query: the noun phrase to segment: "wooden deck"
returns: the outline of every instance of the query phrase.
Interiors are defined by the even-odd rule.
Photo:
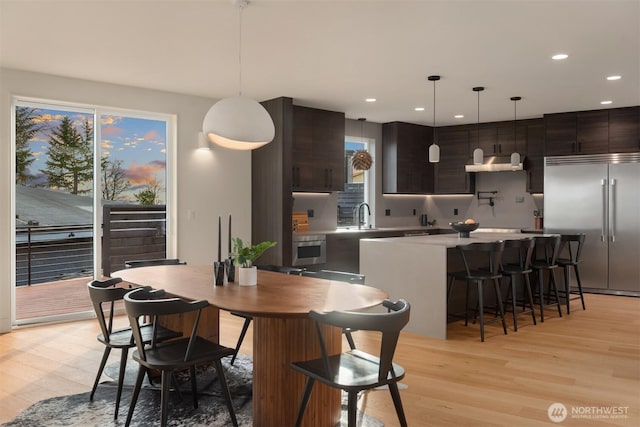
[[[51,316],[64,315],[89,311],[93,312],[93,308],[88,293],[86,285],[92,278],[88,277],[33,285],[17,287],[15,291],[16,309],[16,320],[21,320]]]

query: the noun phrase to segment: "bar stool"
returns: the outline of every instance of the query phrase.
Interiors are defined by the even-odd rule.
[[[484,342],[485,336],[484,325],[488,322],[501,320],[504,334],[508,334],[507,333],[499,281],[502,277],[500,270],[501,257],[505,246],[505,241],[494,241],[496,242],[474,243],[466,245],[459,245],[455,247],[461,255],[465,266],[465,270],[456,272],[449,273],[450,281],[448,288],[448,295],[450,295],[453,286],[456,280],[464,280],[466,284],[466,297],[464,317],[466,326],[468,325],[469,297],[469,283],[473,281],[477,284],[478,301],[477,312],[480,322],[480,329],[481,341]],[[499,317],[488,321],[484,320],[484,304],[483,285],[486,280],[493,281],[495,293],[496,301],[499,311]],[[488,263],[474,268],[471,267],[469,261],[473,257],[472,253],[488,257]]]
[[[535,247],[536,255],[535,259],[532,263],[532,268],[536,275],[536,294],[539,298],[540,314],[540,321],[544,323],[544,307],[557,305],[559,317],[562,317],[562,312],[560,306],[560,301],[554,273],[558,266],[557,261],[557,256],[559,249],[561,239],[561,235],[553,235],[549,236],[541,236],[535,237]],[[544,271],[548,271],[548,281],[549,281],[547,297],[547,304],[544,303]],[[555,298],[555,303],[550,303],[549,298],[552,291]]]
[[[584,233],[579,233],[575,234],[565,234],[561,235],[561,243],[559,252],[560,256],[566,255],[557,259],[558,265],[563,268],[564,278],[564,290],[559,291],[565,295],[566,303],[567,314],[570,314],[570,301],[580,299],[584,311],[585,305],[581,281],[578,266],[581,261],[581,251],[586,237]],[[572,291],[570,285],[570,267],[573,267],[578,289],[577,291]],[[577,294],[577,297],[571,298],[571,294]]]
[[[504,304],[510,304],[512,308],[514,331],[518,331],[517,320],[518,316],[527,313],[531,313],[533,324],[536,325],[536,320],[532,293],[529,276],[532,271],[531,262],[535,242],[534,238],[531,237],[522,239],[505,241],[505,253],[514,252],[518,259],[511,263],[503,263],[501,267],[501,272],[503,276],[508,277],[510,284],[509,290]],[[522,312],[518,313],[517,308],[517,286],[520,282],[523,286]],[[526,302],[528,301],[530,309],[526,311]],[[517,281],[519,276],[524,282]],[[511,301],[509,301],[509,293],[511,296]]]

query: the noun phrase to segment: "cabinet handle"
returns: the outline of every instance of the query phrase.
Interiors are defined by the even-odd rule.
[[[493,144],[493,152],[496,153],[497,153],[496,144]]]
[[[498,144],[498,151],[501,155],[502,151],[501,148],[501,144]]]

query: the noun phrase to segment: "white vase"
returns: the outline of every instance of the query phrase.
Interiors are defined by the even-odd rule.
[[[251,267],[238,267],[238,278],[237,278],[239,286],[255,286],[257,283],[257,269],[256,265]]]

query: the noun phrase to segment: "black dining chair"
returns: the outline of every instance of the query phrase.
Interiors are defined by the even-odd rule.
[[[136,345],[133,357],[140,365],[125,425],[130,425],[145,374],[151,370],[161,371],[161,427],[167,426],[169,390],[173,372],[188,369],[190,374],[194,408],[198,408],[196,366],[213,363],[221,389],[229,411],[231,422],[234,426],[238,425],[231,397],[221,359],[233,354],[233,349],[207,340],[197,335],[197,330],[202,309],[210,306],[207,300],[189,301],[179,298],[167,298],[164,291],[139,288],[128,293],[124,297],[125,307]],[[156,319],[160,316],[173,315],[180,315],[194,312],[191,336],[160,343],[153,334],[149,343],[144,336],[142,319],[147,318]]]
[[[247,332],[252,320],[253,320],[253,316],[244,313],[234,312],[230,312],[232,315],[243,318],[244,322],[238,339],[236,344],[234,353],[230,361],[230,364],[233,365],[236,359]],[[272,265],[265,265],[261,266],[256,266],[259,270],[270,271],[282,273],[286,274],[299,275],[303,270],[303,269],[292,267],[288,267]]]
[[[471,282],[475,282],[477,287],[477,308],[475,312],[479,318],[481,341],[485,341],[485,323],[496,321],[501,321],[505,336],[507,331],[500,287],[500,281],[503,276],[500,270],[505,241],[495,241],[493,242],[479,242],[456,246],[466,269],[449,273],[450,280],[447,291],[447,300],[449,301],[456,280],[462,280],[466,284],[464,317],[466,327],[468,325],[469,303],[469,286]],[[496,302],[499,317],[485,321],[484,286],[485,281],[493,282]],[[449,316],[457,316],[457,314],[449,314]],[[477,263],[475,258],[481,258]]]
[[[116,287],[123,280],[119,278],[113,278],[105,281],[93,280],[87,284],[89,295],[102,332],[96,337],[105,347],[98,371],[90,395],[92,401],[108,358],[112,349],[120,349],[121,353],[114,418],[117,419],[129,349],[135,347],[132,331],[130,327],[114,328],[114,313],[116,301],[121,301],[126,293],[130,292],[132,288]],[[160,341],[180,336],[181,333],[148,323],[140,326],[143,341],[150,342],[154,326],[156,329],[156,336]]]
[[[400,424],[403,427],[407,424],[397,383],[405,376],[404,368],[392,362],[401,331],[410,319],[410,304],[404,300],[393,301],[385,300],[382,305],[390,310],[386,313],[354,312],[335,311],[326,313],[313,311],[309,313],[310,318],[315,321],[322,357],[317,359],[292,363],[292,368],[307,377],[295,424],[300,427],[315,382],[319,381],[331,387],[346,391],[348,396],[348,427],[355,427],[357,416],[357,397],[359,392],[382,386],[388,386]],[[381,346],[378,354],[370,354],[357,349],[334,355],[327,354],[321,324],[343,328],[351,328],[361,330],[381,332]]]
[[[300,275],[308,277],[313,277],[344,282],[354,284],[365,284],[365,275],[355,273],[332,270],[309,271],[305,270],[300,273]],[[342,332],[345,336],[349,345],[352,350],[356,348],[356,346],[352,334],[353,330],[349,328],[344,328]]]

